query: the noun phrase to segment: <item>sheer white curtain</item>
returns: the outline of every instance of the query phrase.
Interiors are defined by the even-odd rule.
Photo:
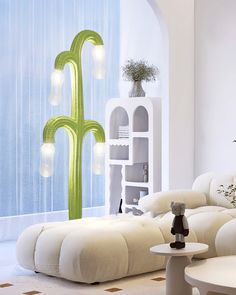
[[[65,80],[63,92],[63,100],[60,106],[52,108],[48,102],[48,98],[50,87],[50,75],[53,69],[54,59],[59,52],[69,49],[74,36],[83,29],[93,29],[102,35],[105,44],[107,67],[107,75],[104,81],[96,80],[92,77],[91,52],[91,45],[86,44],[83,53],[83,73],[84,83],[85,117],[104,123],[104,109],[106,100],[112,97],[118,96],[119,62],[119,1],[101,0],[0,0],[0,31],[1,35],[0,58],[0,115],[1,119],[0,134],[0,239],[8,239],[15,238],[20,230],[30,223],[51,219],[67,218],[66,213],[59,213],[67,208],[68,148],[68,139],[64,131],[58,130],[56,138],[55,174],[52,178],[44,179],[39,174],[39,160],[43,126],[48,119],[54,115],[70,113],[70,83],[69,70],[67,65],[65,71]],[[84,141],[83,168],[83,208],[104,206],[104,181],[103,176],[95,176],[91,174],[92,137],[88,136]],[[56,212],[49,214],[44,212]]]

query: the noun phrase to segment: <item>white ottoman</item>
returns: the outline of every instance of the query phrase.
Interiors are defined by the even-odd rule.
[[[149,251],[150,247],[165,242],[162,234],[156,222],[149,218],[129,216],[113,216],[105,218],[89,218],[65,222],[49,223],[31,226],[24,231],[18,240],[17,245],[17,257],[20,265],[28,269],[63,278],[74,281],[89,283],[107,281],[160,269],[164,267],[164,257],[153,257]]]

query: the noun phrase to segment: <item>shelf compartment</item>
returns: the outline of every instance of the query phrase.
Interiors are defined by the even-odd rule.
[[[109,135],[110,139],[119,139],[119,126],[128,126],[129,124],[129,120],[127,112],[124,108],[119,106],[120,107],[116,107],[111,114],[110,119],[110,133]]]
[[[145,132],[149,130],[148,113],[145,107],[143,106],[138,106],[134,112],[133,119],[133,131],[136,132]]]
[[[125,188],[125,204],[130,205],[137,205],[140,198],[140,191],[145,191],[146,195],[148,194],[149,190],[147,187],[143,187],[127,186]]]
[[[111,145],[110,148],[110,160],[129,160],[129,146],[123,145]]]
[[[148,139],[149,138],[133,138],[133,163],[148,163],[149,156]]]
[[[146,161],[145,163],[135,163],[134,165],[130,166],[127,165],[125,168],[125,181],[128,182],[135,182],[142,183],[146,184],[148,182],[144,182],[144,169],[143,169],[145,164],[147,165]]]
[[[112,204],[112,206],[110,209],[110,213],[113,214],[117,214],[119,210],[120,200],[121,200],[122,188],[122,166],[120,165],[111,165],[109,166],[110,170],[110,188],[109,186],[110,194],[110,204]]]

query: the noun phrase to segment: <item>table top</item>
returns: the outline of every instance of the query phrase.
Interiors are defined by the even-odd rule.
[[[217,257],[199,261],[194,262],[185,268],[185,279],[191,284],[197,286],[202,285],[206,285],[203,287],[208,287],[209,290],[217,289],[221,291],[224,290],[228,294],[236,294],[236,256],[224,256],[222,257]]]
[[[186,243],[186,244],[185,248],[179,249],[177,249],[171,248],[169,244],[161,244],[150,248],[150,252],[153,254],[155,254],[167,256],[189,256],[205,252],[209,249],[208,245],[201,243]]]

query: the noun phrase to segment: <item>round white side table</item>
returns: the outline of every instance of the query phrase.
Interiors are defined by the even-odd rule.
[[[207,295],[205,294],[216,295],[221,294],[236,295],[236,256],[224,256],[222,257],[217,257],[195,262],[191,263],[190,265],[185,268],[185,278],[188,283],[198,288],[201,295]]]
[[[205,252],[208,250],[208,245],[200,243],[186,243],[185,248],[181,249],[176,249],[170,248],[169,244],[163,244],[155,246],[149,249],[152,254],[170,256],[167,263],[166,270],[166,295],[192,295],[192,287],[185,281],[184,276],[184,271],[185,267],[191,263],[191,258],[193,255]]]

